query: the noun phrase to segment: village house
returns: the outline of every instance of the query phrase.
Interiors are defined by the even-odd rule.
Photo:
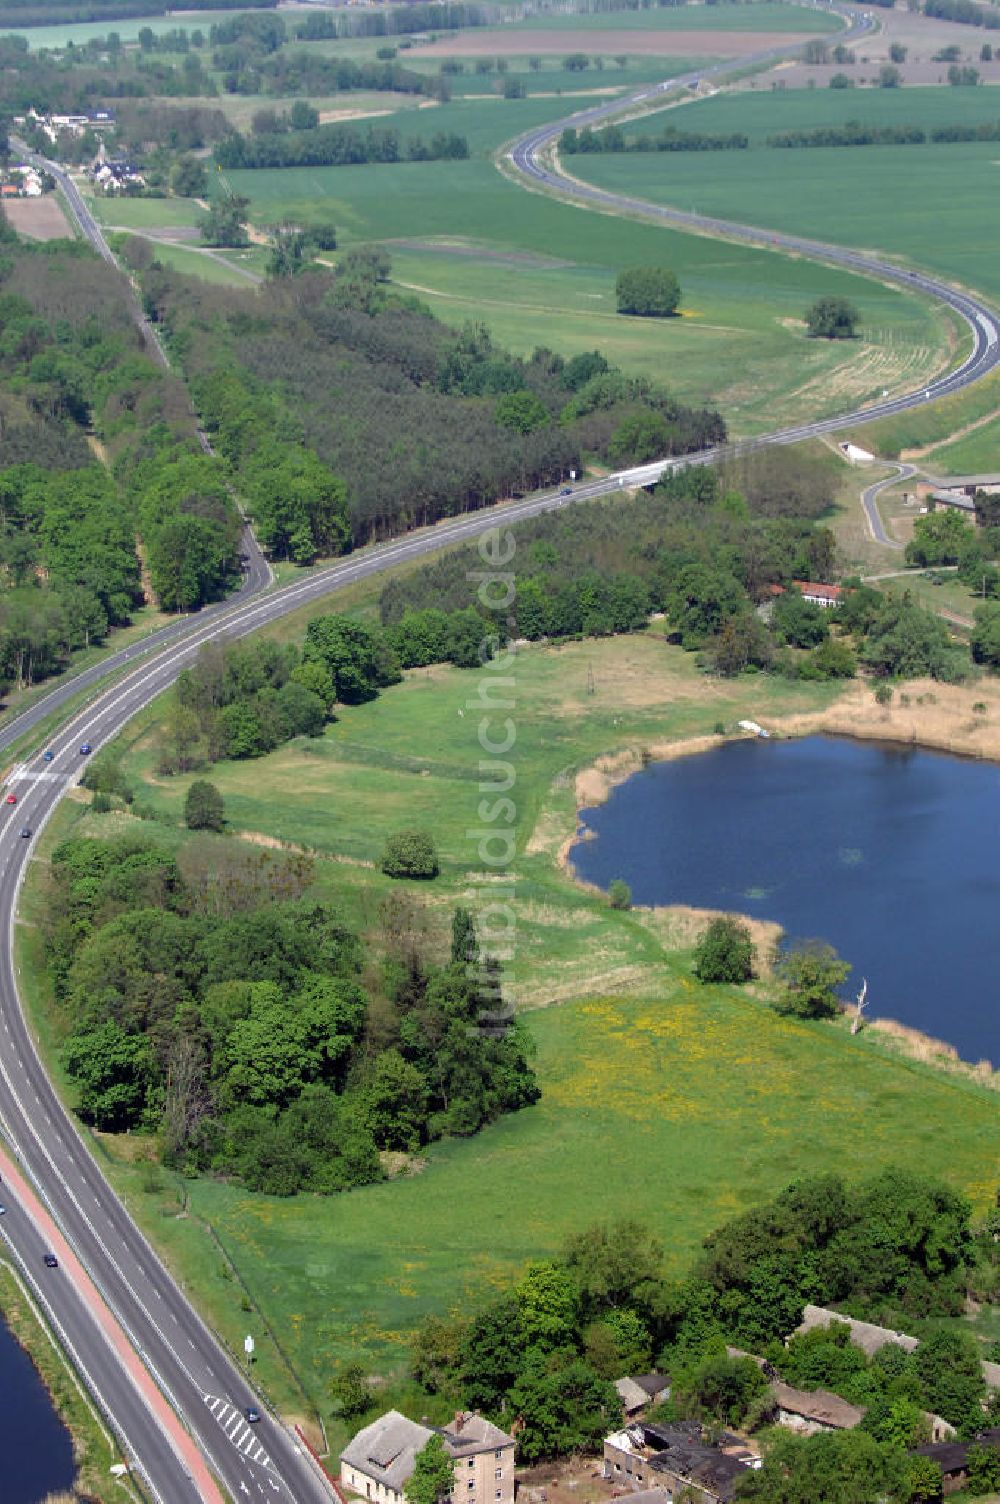
[[[407,1484],[415,1466],[416,1457],[433,1435],[439,1435],[455,1464],[455,1482],[451,1497],[455,1504],[514,1504],[514,1439],[479,1415],[460,1411],[443,1429],[415,1422],[396,1411],[390,1411],[355,1435],[341,1453],[341,1484],[352,1493],[381,1504],[405,1504]]]
[[[652,1501],[651,1496],[665,1490],[669,1499],[685,1489],[693,1491],[699,1498],[699,1504],[725,1504],[734,1496],[738,1482],[749,1468],[760,1467],[760,1459],[736,1437],[724,1432],[717,1446],[703,1442],[701,1426],[696,1422],[682,1422],[666,1425],[639,1422],[606,1438],[604,1445],[604,1477],[619,1488],[635,1491],[640,1499]]]
[[[663,1375],[652,1373],[638,1376],[625,1376],[615,1381],[615,1387],[621,1401],[624,1418],[630,1420],[640,1417],[651,1406],[670,1398],[670,1380]]]

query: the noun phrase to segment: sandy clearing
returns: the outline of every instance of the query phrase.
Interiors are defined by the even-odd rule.
[[[46,241],[61,238],[72,237],[72,231],[58,200],[53,194],[34,199],[24,198],[5,200],[3,206],[10,224],[18,233],[39,241]]]
[[[772,50],[802,42],[802,35],[782,32],[746,32],[679,30],[624,30],[590,32],[546,31],[517,32],[477,30],[444,38],[433,44],[413,48],[409,56],[464,57],[559,55],[580,51],[592,56],[612,57],[617,54],[636,56],[661,56],[738,57],[753,52]]]

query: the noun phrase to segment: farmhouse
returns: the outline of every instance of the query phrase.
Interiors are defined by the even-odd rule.
[[[405,1504],[405,1489],[415,1465],[416,1457],[433,1435],[439,1434],[454,1462],[456,1479],[451,1499],[469,1504],[512,1504],[514,1493],[514,1439],[476,1414],[457,1412],[447,1427],[433,1428],[410,1420],[399,1412],[391,1410],[356,1435],[341,1452],[341,1484],[351,1492],[379,1504]]]

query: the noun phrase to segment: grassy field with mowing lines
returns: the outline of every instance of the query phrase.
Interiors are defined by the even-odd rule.
[[[232,172],[234,189],[251,197],[255,218],[262,222],[323,216],[337,224],[342,243],[389,242],[397,282],[420,291],[438,316],[455,325],[482,317],[501,341],[523,354],[544,343],[567,355],[599,346],[629,369],[663,381],[685,400],[718,402],[736,434],[753,433],[780,421],[837,411],[877,396],[885,386],[918,385],[942,355],[949,335],[936,313],[908,295],[842,272],[759,251],[589,212],[530,193],[501,177],[487,159],[462,162]],[[682,282],[684,318],[667,321],[627,320],[615,315],[614,281],[622,264],[670,264]],[[841,294],[857,303],[873,344],[867,351],[805,340],[801,322],[806,306],[823,293]],[[539,101],[526,101],[508,115],[506,105],[453,103],[434,115],[456,123],[488,113],[505,131],[539,109]]]
[[[569,162],[572,172],[598,185],[684,208],[843,244],[887,251],[1000,299],[1000,267],[994,252],[1000,230],[1000,198],[992,189],[998,179],[997,143],[790,150],[768,149],[759,143],[771,132],[856,120],[866,123],[969,124],[997,120],[1000,109],[991,89],[906,89],[898,90],[738,93],[692,104],[653,119],[685,129],[713,132],[744,131],[755,141],[751,150],[714,153],[709,172],[699,153],[575,156]]]
[[[668,911],[613,913],[601,895],[573,886],[553,858],[575,820],[574,772],[604,750],[711,732],[715,721],[820,708],[834,696],[829,688],[758,679],[726,684],[700,677],[692,660],[652,635],[527,650],[517,658],[518,958],[512,977],[536,1045],[543,1100],[470,1140],[434,1145],[420,1174],[337,1198],[260,1199],[232,1186],[155,1177],[112,1144],[111,1173],[141,1221],[233,1346],[250,1326],[261,1333],[259,1375],[287,1412],[330,1411],[325,1387],[336,1365],[354,1356],[382,1374],[399,1368],[413,1324],[429,1311],[453,1310],[490,1295],[522,1267],[598,1217],[642,1216],[663,1236],[676,1272],[712,1226],[803,1173],[843,1166],[843,1143],[852,1143],[852,1174],[899,1161],[943,1176],[985,1205],[991,1200],[996,1099],[982,1087],[888,1055],[873,1034],[852,1040],[840,1025],[806,1026],[773,1013],[760,986],[745,993],[695,985],[690,971],[694,928],[685,915]],[[214,767],[232,825],[263,835],[306,841],[318,851],[318,891],[361,929],[371,929],[389,883],[366,866],[393,825],[425,816],[432,822],[444,857],[442,878],[415,891],[427,903],[430,944],[445,947],[450,908],[465,893],[478,752],[463,708],[474,679],[454,669],[417,672],[375,703],[350,710],[315,743],[297,742],[262,761]],[[64,807],[48,842],[77,826],[96,834],[122,827],[122,817],[89,815],[78,805]],[[150,716],[129,731],[126,764],[135,777],[150,774]],[[141,795],[176,820],[187,779],[146,782]],[[148,825],[149,837],[171,843],[187,838],[177,826]],[[19,933],[25,959],[37,952],[37,931],[27,925]],[[35,883],[29,885],[25,918],[37,915]]]

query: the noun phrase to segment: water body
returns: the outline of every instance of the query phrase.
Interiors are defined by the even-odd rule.
[[[75,1474],[71,1438],[55,1411],[49,1396],[29,1358],[0,1318],[0,1456],[2,1463],[0,1494],[4,1504],[37,1504],[49,1494],[70,1488]]]
[[[1000,768],[900,746],[816,737],[796,741],[735,741],[706,753],[650,766],[613,791],[607,803],[582,815],[588,838],[576,843],[570,857],[580,876],[603,887],[621,876],[638,904],[683,904],[736,911],[780,923],[790,939],[822,937],[855,967],[848,986],[869,980],[869,1014],[891,1017],[954,1044],[965,1059],[1000,1059]]]

